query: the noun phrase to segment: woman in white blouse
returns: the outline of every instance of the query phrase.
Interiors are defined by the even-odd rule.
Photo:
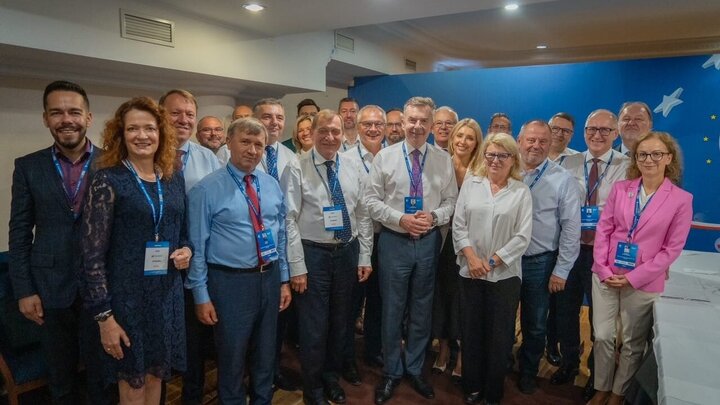
[[[520,296],[521,278],[521,258],[530,241],[532,228],[532,199],[529,189],[521,180],[518,146],[513,138],[505,133],[491,134],[482,144],[481,156],[466,177],[458,197],[453,223],[453,240],[460,270],[461,313],[461,333],[463,353],[462,380],[467,404],[476,404],[484,401],[489,405],[499,403],[503,395],[503,386],[508,357],[512,349],[516,313]]]

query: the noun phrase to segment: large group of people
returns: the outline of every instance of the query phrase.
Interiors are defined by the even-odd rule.
[[[383,372],[373,399],[377,405],[390,401],[403,378],[423,398],[434,399],[435,391],[423,370],[429,347],[438,339],[438,353],[430,370],[437,375],[449,372],[464,392],[456,402],[501,404],[506,375],[513,366],[517,314],[522,338],[517,356],[518,388],[525,396],[535,394],[541,358],[556,366],[551,384],[570,384],[580,372],[580,309],[585,297],[590,305],[592,339],[585,399],[592,404],[621,404],[646,347],[652,323],[652,303],[661,293],[671,265],[686,244],[692,215],[692,195],[682,189],[682,152],[671,134],[652,130],[652,113],[644,102],[625,102],[617,115],[603,108],[590,112],[582,129],[587,150],[580,152],[567,147],[575,131],[575,118],[564,112],[524,123],[514,138],[511,118],[503,112],[492,115],[485,137],[476,119],[459,117],[451,106],[439,107],[428,97],[412,97],[400,108],[387,110],[343,97],[336,109],[321,109],[311,98],[299,102],[290,142],[279,142],[285,128],[285,107],[271,97],[234,108],[227,130],[225,117],[206,116],[197,121],[198,102],[188,90],[172,89],[158,100],[137,96],[123,103],[103,127],[101,145],[93,145],[85,134],[93,122],[87,93],[78,84],[56,80],[43,93],[43,120],[54,141],[51,146],[15,160],[9,238],[10,276],[21,314],[40,326],[54,404],[96,403],[159,404],[164,399],[164,384],[174,372],[183,374],[183,404],[202,404],[206,358],[216,353],[219,402],[228,404],[271,404],[274,389],[297,389],[279,364],[284,342],[297,344],[304,404],[347,403],[340,381],[359,386],[355,330],[363,334],[362,360]],[[81,385],[76,370],[82,361],[88,379]]]

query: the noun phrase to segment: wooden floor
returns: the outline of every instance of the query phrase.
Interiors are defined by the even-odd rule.
[[[517,373],[509,374],[505,384],[505,396],[502,404],[520,405],[531,404],[556,405],[583,404],[581,393],[588,377],[586,363],[590,345],[588,310],[584,306],[581,313],[581,337],[585,349],[582,355],[580,375],[575,379],[575,385],[555,386],[549,384],[549,378],[556,369],[542,359],[539,372],[539,389],[531,396],[520,393],[516,386]],[[447,405],[463,403],[461,391],[451,380],[449,371],[442,375],[431,375],[429,370],[434,360],[435,353],[429,353],[425,363],[425,373],[435,390],[436,400],[426,400],[417,395],[407,383],[403,383],[397,388],[394,396],[388,405],[421,404]],[[375,385],[381,380],[382,374],[380,369],[369,368],[359,360],[358,364],[363,382],[362,386],[354,387],[341,380],[341,384],[346,392],[348,405],[373,403]],[[205,404],[212,405],[219,404],[216,397],[217,371],[213,364],[209,364],[207,370]],[[302,391],[289,392],[280,390],[275,393],[273,405],[302,405]],[[283,353],[283,365],[298,382],[300,381],[299,364],[294,350],[289,350]],[[167,405],[181,405],[180,393],[182,380],[178,377],[168,384]],[[514,352],[518,349],[522,336],[518,333],[518,342],[514,348]],[[519,324],[515,330],[519,330]]]

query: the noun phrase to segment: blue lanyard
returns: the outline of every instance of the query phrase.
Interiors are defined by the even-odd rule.
[[[51,151],[53,162],[61,178],[61,183],[66,196],[69,201],[71,206],[73,206],[87,172],[88,171],[94,150],[94,145],[90,144],[90,155],[87,160],[83,166],[74,191],[71,195],[66,186],[64,180],[64,175],[60,164],[57,158],[54,144]]]
[[[187,163],[189,159],[190,153],[190,149],[188,146],[188,149],[185,154],[183,158],[181,171],[184,173]]]
[[[247,192],[244,185],[231,170],[228,164],[226,168],[228,172],[240,190],[247,202],[256,218],[257,222],[262,230],[264,230],[264,225],[262,219],[260,206],[256,207],[252,202],[247,194]],[[253,180],[256,190],[258,201],[258,206],[260,203],[260,189],[259,182],[257,176],[253,176]]]
[[[559,160],[558,165],[562,166],[562,165],[564,161],[567,157],[567,155],[564,155],[560,157],[560,162]]]
[[[418,185],[413,179],[412,171],[409,160],[405,144],[403,141],[402,147],[405,161],[407,170],[410,180],[410,193],[413,194],[413,190],[417,190]],[[423,159],[421,163],[420,170],[420,182],[422,182],[422,175],[428,153],[427,148],[426,151],[423,155]]]
[[[313,160],[313,165],[317,173],[327,190],[329,194],[329,199],[332,204],[333,199],[332,197],[336,188],[337,184],[339,183],[339,179],[340,161],[339,154],[336,154],[336,163],[337,167],[335,171],[335,182],[330,187],[329,181],[326,183],[319,171],[315,162],[315,155],[314,148],[311,152],[312,162]]]
[[[608,162],[605,169],[602,174],[598,179],[594,187],[590,191],[589,186],[589,175],[587,167],[587,161],[584,160],[583,164],[584,170],[586,188],[587,192],[586,201],[589,204],[590,199],[592,195],[597,189],[603,179],[607,173],[612,162],[614,155],[614,150],[611,154]]]
[[[124,161],[125,166],[129,169],[134,176],[151,209],[153,218],[155,235],[155,242],[159,241],[159,228],[164,212],[164,203],[162,187],[160,177],[157,171],[155,172],[158,195],[159,210],[157,210],[144,184],[132,165],[126,158]]]
[[[628,233],[627,241],[629,242],[632,240],[632,236],[639,223],[639,220],[642,213],[649,204],[651,200],[654,196],[654,194],[650,196],[644,206],[640,209],[640,196],[642,185],[642,181],[640,181],[638,189],[636,194],[634,214],[633,218],[633,222],[631,227]]]
[[[367,173],[369,173],[369,169],[365,163],[360,148],[360,144],[358,144],[357,149],[360,160]]]
[[[546,160],[546,161],[542,168],[538,174],[529,186],[529,189],[532,190],[535,185],[541,177],[546,169],[549,163],[549,160]]]

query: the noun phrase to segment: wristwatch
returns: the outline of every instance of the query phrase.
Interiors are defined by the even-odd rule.
[[[110,318],[113,314],[112,310],[108,310],[103,312],[102,312],[94,316],[94,320],[98,322],[103,322]]]
[[[432,223],[432,227],[437,226],[438,220],[438,218],[435,212],[433,211],[432,210],[431,215],[433,220]]]

